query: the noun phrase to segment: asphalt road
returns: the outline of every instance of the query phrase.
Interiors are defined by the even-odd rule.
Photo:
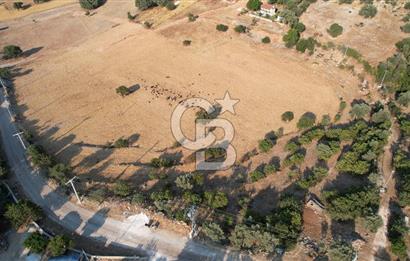
[[[107,247],[111,244],[126,247],[130,247],[141,253],[150,256],[150,260],[249,260],[248,256],[242,256],[237,253],[224,250],[203,245],[175,234],[162,230],[152,231],[144,225],[144,223],[139,217],[135,216],[122,221],[107,217],[104,210],[94,212],[84,208],[77,204],[70,202],[68,198],[54,191],[47,184],[45,179],[31,168],[27,160],[25,151],[17,137],[12,136],[19,131],[11,120],[8,110],[2,106],[0,108],[0,129],[2,145],[7,157],[8,162],[17,179],[23,188],[27,196],[35,203],[42,207],[46,215],[51,219],[67,229],[85,237],[90,238],[104,242]],[[0,105],[5,101],[3,92],[0,93]]]

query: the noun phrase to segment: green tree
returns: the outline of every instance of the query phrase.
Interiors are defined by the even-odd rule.
[[[359,14],[360,15],[366,18],[373,18],[377,13],[377,9],[374,5],[370,4],[366,4],[360,9]]]
[[[305,129],[313,127],[316,121],[316,116],[312,113],[308,113],[310,112],[303,114],[299,120],[297,124],[297,127],[300,129]]]
[[[245,33],[249,30],[248,29],[246,26],[242,25],[237,25],[236,27],[235,25],[234,31],[238,33]]]
[[[265,231],[258,225],[248,226],[244,224],[237,224],[234,230],[230,236],[229,239],[233,247],[237,249],[246,250],[256,253],[262,252],[269,253],[273,253],[277,241],[271,233]]]
[[[114,186],[114,194],[121,197],[125,197],[129,196],[132,192],[131,187],[124,181],[119,180],[121,181],[117,181]]]
[[[410,91],[406,91],[406,92],[401,93],[398,98],[397,101],[400,105],[408,107],[410,104]]]
[[[257,170],[254,171],[249,173],[249,175],[251,182],[256,182],[264,178],[265,176],[266,175],[262,172]]]
[[[260,42],[267,44],[271,42],[271,39],[267,36],[266,36],[260,40],[262,41]]]
[[[294,113],[291,111],[288,111],[284,112],[281,116],[282,121],[287,122],[289,122],[293,120],[294,118]]]
[[[117,148],[124,148],[129,147],[129,143],[128,139],[121,138],[117,139],[114,143],[114,147]]]
[[[353,247],[349,244],[343,241],[334,241],[331,245],[329,250],[328,253],[331,261],[344,261],[353,260],[354,255],[354,251]]]
[[[376,233],[379,228],[383,225],[383,221],[381,217],[382,216],[380,216],[376,214],[371,214],[373,215],[366,216],[365,219],[365,225],[366,229],[373,233]]]
[[[283,37],[283,41],[285,42],[285,46],[288,48],[291,48],[296,45],[300,38],[300,32],[295,29],[290,29]]]
[[[38,221],[42,216],[42,209],[33,203],[28,201],[20,201],[17,203],[6,206],[6,211],[4,215],[11,223],[13,227],[17,229],[28,224],[33,221]]]
[[[66,236],[64,235],[54,236],[49,242],[47,248],[51,255],[52,256],[60,256],[65,254],[68,248],[71,248],[73,245],[73,241]]]
[[[176,178],[175,183],[177,187],[182,189],[185,190],[190,190],[194,187],[192,174],[188,173],[190,174],[186,174],[180,175]]]
[[[71,167],[61,163],[59,163],[50,168],[49,169],[48,176],[53,179],[54,179],[60,183],[62,185],[63,185],[68,182],[69,178],[69,174],[72,172]]]
[[[373,114],[372,117],[372,121],[376,123],[381,123],[385,122],[390,121],[391,116],[388,110],[379,110],[379,111]]]
[[[9,68],[5,67],[6,68],[0,68],[0,78],[6,79],[10,79],[12,77],[11,72]]]
[[[223,32],[225,32],[230,28],[226,25],[222,24],[218,24],[216,27],[217,30]]]
[[[272,141],[269,139],[264,139],[259,141],[259,148],[261,152],[265,153],[272,149],[273,145]]]
[[[369,114],[371,109],[370,106],[365,103],[358,103],[353,105],[351,110],[350,113],[351,117],[355,119],[361,119],[368,115]]]
[[[400,27],[402,31],[406,33],[410,33],[410,23],[408,23],[404,24],[404,25]]]
[[[205,235],[207,237],[213,241],[219,243],[226,239],[224,231],[221,228],[218,224],[211,222],[209,222],[202,225],[202,231]]]
[[[48,155],[46,153],[42,147],[41,146],[31,145],[27,148],[27,153],[31,159],[32,162],[35,166],[40,167],[51,167],[53,164],[53,159]]]
[[[206,191],[204,195],[205,201],[209,207],[216,209],[226,207],[228,204],[228,199],[225,193],[224,193],[220,191],[214,192],[210,192]]]
[[[303,53],[307,50],[305,49],[309,50],[310,55],[311,54],[313,54],[315,48],[316,42],[313,37],[310,37],[306,39],[301,39],[297,42],[296,46],[296,50]]]
[[[97,8],[103,4],[105,2],[102,0],[79,0],[80,6],[85,9],[88,10],[96,9]]]
[[[8,45],[3,48],[3,58],[6,59],[10,59],[19,57],[23,52],[19,46],[13,45]]]
[[[247,5],[246,5],[249,10],[255,11],[259,10],[262,4],[262,2],[258,0],[248,0]]]
[[[130,89],[125,86],[118,86],[120,87],[116,88],[116,93],[123,97],[124,97],[130,94],[131,93]]]
[[[47,247],[49,241],[47,237],[44,236],[38,232],[34,232],[27,237],[24,242],[24,247],[28,248],[32,252],[40,254],[44,252]]]
[[[342,34],[343,32],[343,27],[340,25],[336,23],[333,23],[329,28],[327,31],[329,34],[330,35],[334,38],[335,38]]]

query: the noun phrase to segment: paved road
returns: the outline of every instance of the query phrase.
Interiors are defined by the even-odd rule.
[[[33,171],[27,161],[25,151],[17,138],[12,136],[17,132],[16,126],[12,122],[10,116],[5,108],[1,105],[0,110],[0,125],[1,141],[7,157],[10,166],[24,190],[27,196],[35,203],[42,207],[47,216],[67,229],[85,237],[92,238],[106,243],[107,247],[109,244],[131,247],[151,257],[150,260],[240,260],[249,259],[249,257],[244,257],[236,253],[224,251],[220,249],[208,247],[183,237],[163,230],[154,232],[146,227],[138,220],[129,219],[122,221],[107,217],[104,210],[96,212],[91,211],[71,202],[64,196],[52,190],[47,184],[44,178]],[[0,105],[5,99],[1,91],[0,98]]]

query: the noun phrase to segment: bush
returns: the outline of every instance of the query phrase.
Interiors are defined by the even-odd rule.
[[[129,147],[129,143],[128,139],[121,138],[117,139],[114,143],[114,147],[117,148],[124,148]]]
[[[259,150],[264,153],[268,152],[273,146],[273,144],[271,140],[267,139],[264,139],[259,141]]]
[[[283,165],[284,167],[288,167],[293,165],[297,166],[303,163],[304,161],[305,155],[299,152],[297,152],[289,156],[283,161]]]
[[[303,189],[307,189],[316,185],[322,181],[328,174],[328,169],[321,167],[314,167],[311,172],[308,174],[296,183]]]
[[[410,2],[406,2],[404,6],[405,9],[410,10]]]
[[[18,10],[23,9],[24,3],[22,2],[14,2],[13,4],[13,8]]]
[[[209,206],[214,209],[223,208],[227,206],[228,204],[228,199],[225,193],[219,191],[215,192],[210,192],[206,191],[204,195],[205,201],[207,204]]]
[[[192,42],[191,40],[184,40],[183,43],[184,46],[190,46]]]
[[[175,183],[177,187],[182,189],[185,190],[190,190],[194,187],[192,174],[188,173],[190,174],[186,174],[180,175],[176,178]]]
[[[297,22],[297,24],[296,22],[292,28],[296,30],[300,33],[304,32],[306,28],[304,24],[300,22]]]
[[[316,116],[312,113],[308,113],[310,112],[303,114],[299,120],[297,124],[297,127],[300,129],[305,129],[313,127],[316,121]]]
[[[95,9],[102,5],[105,2],[102,0],[79,0],[80,4],[81,7],[85,9],[90,10]]]
[[[202,201],[202,197],[198,194],[194,193],[191,191],[185,191],[183,195],[183,198],[186,203],[196,205],[200,204]]]
[[[277,166],[276,166],[272,164],[269,164],[265,165],[263,172],[266,174],[264,175],[269,175],[274,173],[278,171],[278,170]]]
[[[258,0],[248,0],[247,5],[246,4],[247,9],[254,11],[255,11],[259,10],[262,4],[263,3]]]
[[[260,40],[262,41],[260,42],[267,44],[271,42],[271,39],[267,36],[266,36]]]
[[[317,146],[317,154],[319,159],[327,161],[329,159],[338,152],[340,151],[340,143],[336,141],[331,141],[327,144],[323,143],[319,143]]]
[[[216,27],[217,30],[223,32],[225,32],[230,28],[226,25],[222,24],[218,24]]]
[[[30,251],[38,254],[42,254],[45,250],[47,247],[48,242],[49,242],[47,237],[44,236],[38,232],[35,232],[31,234],[26,238],[23,244],[25,248],[31,249],[30,250]]]
[[[383,123],[391,120],[391,116],[388,110],[384,110],[382,109],[372,115],[372,121],[375,123]]]
[[[410,33],[410,23],[406,23],[406,24],[400,27],[402,31],[406,33]]]
[[[285,146],[285,150],[291,153],[294,153],[299,150],[300,146],[300,144],[292,140],[290,140]]]
[[[197,20],[196,19],[200,16],[196,15],[195,15],[191,13],[190,14],[189,12],[188,17],[189,22],[193,22]]]
[[[370,4],[366,4],[360,9],[359,14],[360,15],[366,18],[373,18],[377,13],[377,9],[374,5]]]
[[[325,127],[330,125],[331,124],[331,120],[330,115],[326,114],[327,115],[323,115],[320,124],[321,125]]]
[[[282,121],[287,122],[289,122],[293,120],[294,118],[294,113],[290,111],[285,111],[287,112],[284,112],[281,116]]]
[[[70,167],[65,165],[66,164],[59,163],[61,164],[57,164],[50,168],[49,169],[48,176],[53,179],[54,179],[62,185],[64,185],[69,181],[69,177],[68,177],[71,171],[72,171]]]
[[[204,223],[202,227],[202,231],[205,235],[207,237],[213,241],[219,243],[226,239],[224,231],[221,228],[218,224],[214,223]]]
[[[283,37],[283,41],[285,42],[285,46],[288,48],[291,48],[296,45],[300,38],[300,32],[295,29],[290,29]]]
[[[23,52],[19,46],[13,45],[8,45],[3,48],[3,58],[6,59],[10,59],[19,57]]]
[[[168,168],[173,166],[177,164],[177,162],[171,159],[163,158],[153,158],[150,163],[151,166],[155,168]]]
[[[60,236],[56,236],[50,240],[48,245],[48,249],[52,257],[53,256],[59,256],[64,255],[69,248],[73,247],[73,241],[67,237],[63,235],[58,235]]]
[[[18,203],[9,205],[6,207],[6,211],[4,215],[11,223],[15,229],[17,229],[32,222],[33,221],[37,221],[41,218],[42,214],[42,209],[33,203],[28,201],[19,201]]]
[[[333,23],[329,28],[327,31],[333,38],[335,38],[342,34],[343,32],[343,27],[340,25],[336,23]]]
[[[125,197],[129,196],[132,192],[131,187],[124,181],[117,181],[114,186],[114,193],[116,196]]]
[[[141,205],[145,202],[145,198],[143,194],[139,193],[135,193],[132,197],[131,202],[133,205]]]
[[[238,33],[245,33],[249,30],[248,29],[246,26],[242,25],[237,25],[236,27],[235,25],[234,31]]]
[[[252,172],[249,175],[251,182],[256,182],[264,178],[265,176],[265,174],[260,171],[256,170]]]
[[[130,89],[125,86],[118,86],[120,87],[116,88],[116,93],[123,97],[124,97],[130,94],[131,93]]]

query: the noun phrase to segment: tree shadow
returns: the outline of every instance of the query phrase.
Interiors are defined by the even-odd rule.
[[[42,47],[36,47],[29,49],[25,51],[22,53],[22,57],[26,58],[38,52],[42,49],[44,48]]]
[[[108,217],[109,208],[103,208],[99,210],[90,218],[90,219],[86,221],[85,225],[82,229],[82,231],[81,236],[89,237],[96,232],[103,226],[105,222]]]

